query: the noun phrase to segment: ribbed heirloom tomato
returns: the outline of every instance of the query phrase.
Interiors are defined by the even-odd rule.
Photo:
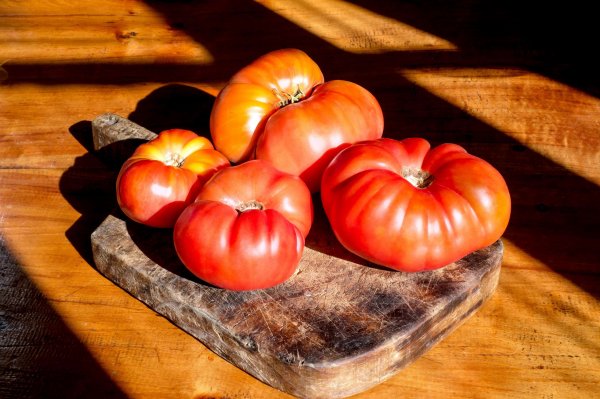
[[[267,160],[280,170],[299,176],[304,180],[312,192],[318,191],[323,169],[344,144],[381,137],[383,130],[383,115],[379,104],[373,95],[362,87],[349,81],[335,80],[326,82],[318,65],[305,53],[296,49],[283,49],[266,54],[237,72],[219,94],[212,109],[210,120],[211,133],[215,147],[235,163],[254,158]]]
[[[416,271],[436,269],[459,259],[471,252],[489,245],[501,237],[509,222],[511,203],[508,188],[501,174],[487,162],[466,152],[462,147],[454,144],[443,144],[431,150],[428,141],[418,138],[401,140],[383,139],[358,143],[340,152],[325,171],[322,182],[321,195],[324,208],[333,230],[338,239],[347,249],[372,262],[400,271]]]
[[[161,132],[157,138],[139,146],[130,158],[123,164],[117,179],[117,201],[126,216],[137,222],[153,227],[167,228],[173,226],[178,216],[188,204],[192,202],[204,182],[218,170],[230,165],[228,159],[222,154],[216,151],[209,140],[188,130],[172,129]]]
[[[272,287],[287,280],[297,269],[304,247],[304,242],[313,221],[313,211],[311,195],[304,182],[298,177],[277,170],[264,160],[253,160],[219,171],[200,191],[194,203],[187,207],[176,222],[174,229],[174,242],[177,253],[184,265],[199,278],[218,287],[234,290],[250,290]]]

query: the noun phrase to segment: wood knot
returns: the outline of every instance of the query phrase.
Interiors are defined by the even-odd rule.
[[[129,32],[125,32],[117,31],[116,33],[115,31],[115,36],[119,41],[124,40],[130,39],[137,36],[137,33],[134,31]]]

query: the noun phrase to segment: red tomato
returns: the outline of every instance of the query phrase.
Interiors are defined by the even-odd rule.
[[[328,167],[323,176],[321,193],[324,209],[336,236],[347,249],[372,262],[400,271],[416,271],[436,269],[453,262],[475,250],[488,246],[501,237],[509,222],[511,203],[508,188],[501,174],[487,162],[468,153],[460,146],[453,144],[443,144],[431,150],[428,141],[417,138],[401,140],[382,139],[355,144],[341,152]]]
[[[234,290],[250,290],[272,287],[287,280],[297,269],[304,247],[304,240],[310,229],[313,218],[312,198],[309,190],[300,178],[277,170],[263,160],[253,160],[220,171],[201,189],[194,203],[184,210],[174,227],[174,241],[176,250],[183,264],[199,278],[218,287]]]
[[[336,153],[345,145],[359,141],[380,138],[383,131],[383,115],[379,104],[372,94],[357,84],[341,80],[325,82],[317,64],[302,51],[295,49],[285,49],[268,53],[236,73],[219,94],[215,102],[210,119],[212,137],[216,148],[223,153],[234,163],[254,158],[268,160],[278,169],[301,177],[312,192],[318,191],[323,170]]]
[[[123,164],[117,179],[117,201],[126,216],[135,221],[149,226],[167,228],[173,226],[178,216],[188,204],[192,202],[203,183],[219,169],[229,166],[229,161],[224,155],[215,150],[209,140],[188,130],[172,129],[162,132],[153,140],[139,146],[131,157]]]

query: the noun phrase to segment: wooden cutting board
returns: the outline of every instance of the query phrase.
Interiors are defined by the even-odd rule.
[[[405,273],[388,270],[369,263],[349,253],[334,238],[316,195],[315,200],[315,223],[308,237],[298,273],[286,282],[274,288],[245,292],[233,292],[213,287],[192,276],[178,259],[172,243],[172,231],[168,229],[152,229],[127,220],[117,212],[106,219],[92,234],[94,260],[99,271],[115,283],[203,343],[220,356],[264,382],[283,391],[302,398],[342,398],[360,392],[385,380],[413,361],[454,330],[492,295],[498,282],[504,245],[499,241],[439,270],[419,273]],[[103,114],[92,122],[95,148],[109,151],[111,157],[124,157],[142,140],[152,139],[155,134],[115,114]]]

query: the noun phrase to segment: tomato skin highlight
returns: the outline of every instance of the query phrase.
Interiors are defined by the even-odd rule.
[[[220,171],[200,190],[195,201],[183,211],[175,225],[173,234],[176,252],[185,266],[200,279],[221,288],[238,291],[270,288],[284,282],[296,272],[304,247],[304,241],[313,222],[313,210],[311,194],[303,181],[298,177],[279,171],[265,161],[253,160]]]
[[[411,138],[400,141],[385,139],[361,142],[349,147],[336,156],[323,175],[321,196],[324,208],[336,237],[350,251],[372,262],[397,270],[410,272],[436,269],[456,261],[471,252],[490,245],[501,237],[509,223],[511,204],[508,188],[501,174],[487,162],[466,152],[462,147],[454,144],[443,144],[431,150],[428,141],[418,138]]]
[[[303,52],[296,49],[283,49],[266,54],[239,71],[219,93],[211,113],[211,132],[216,148],[225,154],[232,162],[236,163],[255,158],[267,160],[280,170],[302,177],[312,193],[319,191],[322,172],[331,159],[343,148],[352,143],[359,141],[380,138],[383,132],[383,114],[379,104],[373,95],[364,88],[354,83],[340,80],[325,81],[318,65]]]
[[[128,160],[122,166],[117,179],[116,187],[118,204],[126,216],[139,223],[158,228],[172,228],[183,209],[192,202],[202,185],[218,170],[230,165],[226,157],[214,149],[209,140],[188,130],[180,129],[171,129],[161,132],[155,139],[140,145]]]

